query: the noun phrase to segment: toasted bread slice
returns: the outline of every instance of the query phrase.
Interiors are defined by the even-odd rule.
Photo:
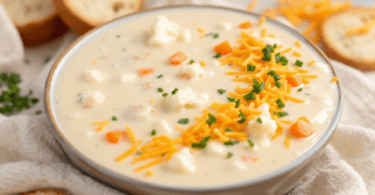
[[[30,46],[39,45],[51,41],[65,33],[68,29],[58,17],[57,13],[53,5],[52,0],[31,0],[33,1],[25,0],[0,0],[0,2],[6,10],[8,14],[19,31],[22,39],[25,46]]]
[[[322,47],[325,53],[331,58],[337,60],[361,70],[375,70],[375,8],[354,7],[341,12],[340,12],[329,17],[323,23],[321,28],[322,42]]]
[[[61,192],[56,190],[50,189],[39,189],[41,190],[38,190],[22,193],[18,195],[65,195]]]
[[[142,0],[99,0],[95,1],[91,0],[53,0],[57,11],[61,19],[72,29],[77,33],[81,35],[93,28],[105,23],[114,19],[137,11],[141,9]]]

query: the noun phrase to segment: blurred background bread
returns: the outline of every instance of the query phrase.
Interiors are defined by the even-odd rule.
[[[114,19],[137,11],[141,8],[142,0],[53,0],[54,4],[59,15],[66,25],[72,29],[77,33],[81,35],[93,28]]]
[[[325,53],[331,58],[352,66],[361,70],[375,70],[375,8],[353,7],[344,11],[343,11],[330,16],[323,22],[321,29],[322,47]]]
[[[17,195],[65,195],[61,192],[56,190],[50,189],[39,189],[41,190],[37,190],[23,193]]]
[[[51,41],[65,33],[68,29],[58,17],[53,4],[52,0],[0,0],[0,2],[5,9],[12,20],[14,24],[18,29],[22,39],[25,46],[30,46],[39,45]]]

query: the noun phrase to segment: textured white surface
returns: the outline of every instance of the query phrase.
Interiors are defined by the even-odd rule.
[[[331,194],[360,195],[375,194],[375,104],[375,72],[361,72],[345,65],[333,61],[334,67],[340,78],[345,99],[343,116],[335,134],[323,154],[319,162],[288,195],[310,195]],[[72,166],[52,135],[46,117],[42,115],[34,116],[36,110],[42,110],[44,102],[40,101],[37,105],[19,115],[10,117],[0,116],[0,194],[11,194],[45,187],[62,189],[71,194],[109,195],[122,194],[84,175]],[[36,97],[43,98],[44,84],[53,62],[63,50],[79,36],[68,32],[61,40],[39,48],[27,48],[25,56],[31,61],[28,65],[22,64],[20,69],[23,80],[22,87],[23,91],[33,90]],[[23,52],[19,37],[0,5],[0,28],[0,44],[0,48],[8,50],[0,50],[0,68],[4,68],[12,60],[22,62],[23,58]],[[161,0],[157,1],[145,0],[145,4],[150,3],[148,7],[157,6],[179,2],[202,3],[202,0],[180,1]],[[226,0],[220,1],[206,1],[206,4],[217,4],[242,8],[246,7],[247,1],[236,1],[231,4]],[[51,55],[51,60],[45,65],[44,58]],[[354,1],[357,5],[362,3],[366,5],[369,1]],[[259,9],[269,5],[268,3],[260,3]]]

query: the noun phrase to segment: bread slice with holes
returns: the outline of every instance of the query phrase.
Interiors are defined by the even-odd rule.
[[[337,60],[361,70],[375,70],[375,8],[354,7],[341,12],[340,12],[329,17],[324,21],[320,30],[321,35],[322,47],[325,53],[331,58]]]
[[[81,35],[93,28],[105,23],[114,19],[140,10],[142,4],[142,0],[53,0],[57,11],[62,20],[72,29],[77,33]]]
[[[20,34],[23,41],[24,45],[29,46],[39,45],[53,40],[58,37],[65,33],[68,29],[64,24],[58,17],[57,13],[54,8],[52,0],[0,0],[0,2],[5,9],[12,20],[14,24],[17,28]]]

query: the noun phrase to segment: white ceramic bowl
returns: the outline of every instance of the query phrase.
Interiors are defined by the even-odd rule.
[[[203,11],[206,9],[216,9],[226,13],[235,12],[254,17],[260,18],[259,15],[242,11],[220,7],[208,6],[184,6],[180,7],[166,7],[145,11],[127,16],[116,20],[92,30],[81,37],[70,46],[57,60],[50,73],[46,84],[45,93],[45,106],[52,130],[56,138],[74,165],[88,175],[106,184],[122,191],[134,194],[195,194],[199,193],[212,194],[284,194],[294,187],[311,167],[318,161],[323,149],[330,139],[339,121],[343,106],[343,97],[340,85],[338,82],[334,101],[335,107],[332,118],[314,146],[289,164],[271,173],[249,180],[232,184],[213,187],[175,187],[164,184],[164,185],[145,182],[136,180],[112,171],[100,165],[75,148],[69,139],[65,136],[64,131],[59,124],[54,106],[54,87],[58,78],[62,68],[76,51],[92,39],[111,29],[125,21],[133,19],[152,12],[161,12],[172,9],[194,9],[198,11]],[[329,65],[332,76],[336,75],[329,61],[322,51],[296,31],[274,20],[268,19],[267,21],[279,27],[292,34],[304,44],[311,48]]]

